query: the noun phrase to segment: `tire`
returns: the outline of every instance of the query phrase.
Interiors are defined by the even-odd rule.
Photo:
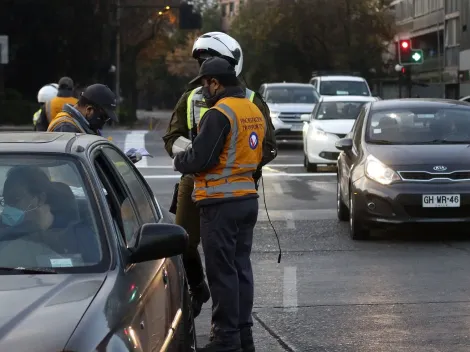
[[[187,284],[185,282],[183,302],[183,314],[179,331],[178,342],[178,352],[196,352],[197,343],[195,325],[194,319],[192,311],[191,301]]]
[[[337,215],[339,220],[342,221],[348,221],[349,219],[349,210],[342,200],[342,195],[340,179],[338,176],[337,185]]]
[[[362,220],[358,219],[357,215],[355,211],[355,202],[352,193],[350,193],[349,200],[349,228],[350,238],[353,240],[365,240],[369,239],[370,235],[370,230],[363,225]]]
[[[311,173],[317,172],[318,168],[317,169],[317,164],[309,163],[307,159],[307,165],[306,167],[308,172],[313,172]]]
[[[304,156],[303,163],[304,167],[307,168],[307,162],[308,164],[307,157],[307,156],[304,152]]]

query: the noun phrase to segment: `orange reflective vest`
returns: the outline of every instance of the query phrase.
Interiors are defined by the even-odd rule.
[[[60,125],[64,123],[69,123],[73,125],[81,132],[78,133],[86,133],[86,132],[83,128],[71,115],[66,112],[62,111],[62,112],[58,113],[55,119],[50,123],[48,127],[47,132],[54,132],[54,129]]]
[[[215,199],[239,197],[257,193],[252,175],[262,159],[262,146],[266,131],[266,124],[263,115],[256,105],[245,98],[228,97],[220,100],[212,109],[216,109],[225,115],[230,122],[231,129],[219,158],[219,164],[207,171],[195,175],[195,184],[193,199],[197,202],[206,199]],[[199,121],[198,130],[201,125]]]
[[[54,98],[47,102],[45,106],[45,112],[49,123],[56,118],[57,114],[61,112],[65,104],[69,104],[74,105],[76,104],[78,100],[76,98],[72,97],[54,97]]]

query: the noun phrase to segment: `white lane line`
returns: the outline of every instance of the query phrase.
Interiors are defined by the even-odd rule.
[[[271,163],[267,165],[270,167],[302,167],[305,165],[301,164],[271,164]]]
[[[294,265],[293,267],[284,267],[283,290],[283,305],[284,311],[293,312],[297,312],[298,308],[297,289],[297,277],[296,273],[297,269]]]
[[[327,192],[332,193],[336,193],[337,191],[337,183],[335,182],[331,182],[311,181],[307,181],[309,187]]]
[[[295,221],[307,221],[330,220],[337,220],[337,212],[336,208],[328,208],[324,209],[295,209]],[[270,210],[268,206],[269,218],[273,221],[286,221],[286,212],[288,212],[292,209],[281,209],[283,210],[276,209]],[[266,213],[265,209],[260,209],[258,216],[258,222],[264,221],[262,222],[268,221],[268,217]]]
[[[283,194],[284,193],[280,184],[278,183],[272,183],[272,186],[276,193],[281,194]]]
[[[272,164],[274,165],[269,164],[269,166],[266,166],[262,168],[264,169],[268,169],[278,167],[295,167],[304,166],[301,164],[278,164],[280,165]],[[166,165],[149,165],[141,166],[139,165],[140,168],[157,169],[172,168],[172,166]],[[171,164],[171,159],[168,160],[169,164]],[[129,147],[129,149],[131,148],[133,147]]]
[[[331,176],[335,176],[338,174],[334,173],[321,173],[317,174],[311,173],[263,173],[263,177],[316,177]],[[181,176],[180,174],[177,174],[173,175],[144,175],[144,178],[149,179],[169,179],[180,178]]]
[[[286,225],[287,229],[295,229],[296,227],[295,228],[294,216],[292,212],[288,211],[286,212],[285,213]]]
[[[145,136],[147,132],[133,131],[133,132],[126,134],[124,144],[124,152],[132,148],[136,148],[137,149],[141,148],[145,148]],[[143,167],[143,168],[147,167],[148,163],[147,162],[148,157],[142,157],[142,160],[135,164],[137,168],[138,167]]]

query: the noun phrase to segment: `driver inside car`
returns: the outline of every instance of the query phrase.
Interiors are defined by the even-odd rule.
[[[65,257],[78,254],[84,263],[99,263],[101,255],[97,238],[91,227],[79,221],[79,217],[73,218],[70,208],[75,200],[70,188],[64,184],[51,182],[47,176],[40,168],[31,166],[16,166],[9,170],[3,188],[3,210],[0,217],[1,221],[0,232],[0,266],[26,266],[26,260],[29,266],[41,266],[37,260],[39,256],[46,256]],[[63,186],[67,187],[71,196],[63,192]],[[29,248],[31,253],[26,253]]]

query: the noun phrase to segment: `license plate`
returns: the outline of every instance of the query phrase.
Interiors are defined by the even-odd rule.
[[[302,131],[303,129],[303,124],[298,124],[300,125],[292,125],[291,130],[292,131]]]
[[[435,195],[422,195],[422,205],[424,208],[428,208],[451,207],[460,207],[460,195],[433,194]]]

